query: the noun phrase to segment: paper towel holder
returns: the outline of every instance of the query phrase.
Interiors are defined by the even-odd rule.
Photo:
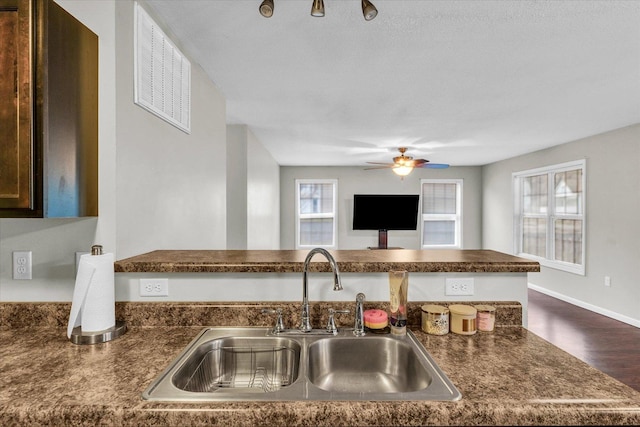
[[[116,320],[115,326],[101,331],[91,331],[93,332],[82,331],[80,326],[74,328],[69,339],[74,344],[84,345],[89,344],[97,344],[107,342],[117,338],[123,335],[127,330],[126,322]]]
[[[117,320],[113,327],[100,331],[90,331],[92,332],[82,331],[81,326],[75,327],[72,331],[69,339],[74,344],[82,345],[104,343],[115,339],[123,335],[127,330],[126,322]],[[93,245],[91,248],[91,255],[103,255],[102,245]]]

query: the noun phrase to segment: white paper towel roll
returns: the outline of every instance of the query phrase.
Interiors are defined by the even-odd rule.
[[[101,331],[115,326],[115,299],[114,276],[114,256],[110,252],[102,255],[94,255],[86,254],[81,256],[77,273],[67,333],[68,338],[75,327],[80,326],[82,331],[90,332]]]

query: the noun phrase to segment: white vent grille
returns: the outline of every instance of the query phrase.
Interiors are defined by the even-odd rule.
[[[190,62],[179,50],[140,5],[136,2],[135,7],[135,79],[134,102],[187,133],[190,133]]]

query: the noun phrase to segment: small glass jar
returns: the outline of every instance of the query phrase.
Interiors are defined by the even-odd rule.
[[[460,304],[449,305],[450,314],[451,312],[450,328],[453,333],[465,335],[472,335],[476,333],[476,320],[477,310],[473,306]]]
[[[486,305],[476,305],[477,313],[476,321],[478,330],[481,331],[487,331],[489,332],[494,330],[495,322],[495,313],[496,309],[494,306]]]
[[[449,310],[447,307],[439,305],[428,304],[422,306],[422,330],[428,334],[437,335],[446,335],[449,331]]]

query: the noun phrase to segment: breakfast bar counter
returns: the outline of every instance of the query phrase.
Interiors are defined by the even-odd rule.
[[[392,249],[388,250],[341,250],[329,251],[334,257],[342,273],[366,273],[387,272],[391,270],[406,270],[411,273],[458,272],[496,273],[503,272],[527,273],[541,271],[538,262],[490,250],[421,250]],[[302,273],[305,258],[309,251],[305,250],[157,250],[151,252],[117,261],[114,268],[117,273],[229,273],[233,272],[250,273]],[[330,268],[325,258],[317,257],[312,260],[309,271],[330,272]]]
[[[640,393],[582,362],[519,326],[499,326],[493,331],[467,336],[450,333],[442,336],[428,335],[413,325],[411,330],[462,394],[462,399],[454,402],[420,401],[326,401],[169,403],[144,401],[140,394],[183,348],[208,324],[247,326],[246,321],[234,316],[218,316],[224,305],[200,303],[198,307],[176,303],[173,312],[181,315],[162,317],[167,305],[159,305],[155,312],[153,303],[119,303],[118,317],[130,312],[129,330],[124,336],[108,343],[93,345],[74,345],[65,337],[69,303],[1,303],[0,308],[0,343],[0,425],[177,425],[249,425],[529,425],[640,425]],[[209,309],[219,321],[208,323],[200,318],[188,326],[176,318],[189,319],[190,308],[199,313]]]

